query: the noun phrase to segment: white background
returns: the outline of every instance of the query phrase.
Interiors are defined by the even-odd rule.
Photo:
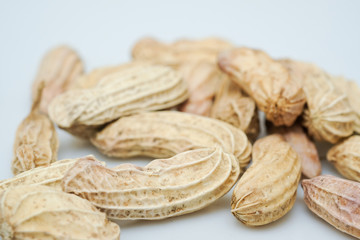
[[[88,70],[105,65],[121,63],[130,60],[130,51],[135,41],[144,36],[153,36],[165,41],[172,41],[180,37],[197,38],[212,36],[219,36],[227,39],[238,45],[244,45],[265,50],[273,57],[287,57],[314,62],[333,74],[341,74],[360,82],[360,1],[316,1],[312,0],[302,1],[198,1],[184,0],[175,2],[154,0],[149,1],[35,1],[0,0],[0,95],[1,117],[0,132],[1,156],[0,175],[2,179],[12,177],[10,167],[12,156],[12,146],[16,129],[30,109],[30,87],[36,73],[39,62],[48,49],[59,44],[68,44],[76,49],[82,57]],[[300,187],[294,209],[278,221],[263,227],[249,228],[236,220],[230,213],[230,202],[231,192],[210,206],[195,213],[159,221],[120,221],[122,239],[208,239],[308,239],[353,239],[338,231],[308,211],[302,199],[303,194]],[[59,130],[60,142],[59,159],[80,157],[89,154],[93,154],[102,160],[106,160],[111,167],[126,160],[107,159],[98,152],[85,141],[77,139],[64,132]],[[324,173],[337,174],[335,170],[323,159]],[[142,166],[148,162],[144,160],[132,160]],[[321,156],[326,156],[324,150]]]

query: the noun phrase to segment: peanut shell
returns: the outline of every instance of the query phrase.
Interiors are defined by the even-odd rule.
[[[67,173],[63,180],[63,190],[77,195],[88,200],[107,214],[109,218],[122,219],[161,219],[180,215],[196,211],[210,204],[230,190],[238,178],[240,173],[239,165],[234,155],[226,153],[220,148],[212,149],[202,148],[181,153],[171,158],[154,160],[145,167],[140,167],[130,164],[123,164],[111,169],[105,167],[93,160],[86,160],[78,161]]]
[[[54,122],[62,128],[77,136],[88,138],[92,135],[106,124],[115,120],[123,116],[134,114],[140,112],[157,110],[169,108],[178,104],[186,100],[188,96],[187,89],[180,76],[168,67],[158,66],[137,66],[104,77],[94,88],[69,91],[55,98],[49,108],[49,115]]]
[[[357,238],[360,238],[360,216],[359,212],[360,206],[360,185],[359,183],[343,179],[328,175],[323,175],[311,179],[303,180],[302,185],[304,192],[304,200],[307,206],[312,212],[339,230]]]
[[[265,113],[267,119],[272,122],[275,126],[291,126],[302,112],[305,101],[305,96],[301,87],[297,82],[293,81],[287,69],[273,59],[264,52],[259,50],[255,50],[243,47],[223,52],[219,55],[218,60],[219,66],[223,71],[231,76],[233,81],[239,85],[249,96],[253,98],[257,105],[257,107]]]
[[[186,113],[171,111],[163,111],[159,112],[150,112],[124,117],[109,125],[93,137],[91,141],[101,152],[108,156],[115,157],[121,157],[146,156],[160,158],[166,158],[185,151],[199,148],[221,146],[225,152],[234,154],[238,160],[241,168],[246,167],[250,159],[251,150],[251,146],[245,134],[240,130],[224,122],[217,120]]]
[[[5,240],[28,240],[32,239],[43,240],[53,239],[80,240],[116,240],[120,239],[120,230],[118,225],[106,219],[106,215],[98,210],[88,201],[71,194],[65,193],[59,190],[44,186],[22,186],[14,188],[8,189],[0,193],[0,235]]]
[[[301,169],[299,156],[285,140],[279,134],[274,134],[256,141],[253,148],[253,163],[242,176],[236,185],[233,192],[231,204],[232,214],[239,220],[246,225],[251,226],[258,226],[270,223],[280,218],[290,211],[295,201],[297,188],[301,174]]]

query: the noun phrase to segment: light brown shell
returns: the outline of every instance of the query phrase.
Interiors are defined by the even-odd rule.
[[[332,163],[333,163],[337,170],[346,178],[360,182],[360,136],[355,135],[337,144],[330,149],[327,154],[327,159]]]
[[[133,47],[132,52],[133,59],[138,60],[149,61],[170,66],[177,68],[184,63],[189,62],[195,62],[204,61],[209,62],[216,63],[216,57],[219,52],[227,49],[232,48],[232,44],[224,40],[217,38],[207,38],[200,40],[179,40],[171,44],[162,43],[152,38],[143,38],[138,41]]]
[[[268,128],[268,132],[281,134],[285,139],[299,155],[301,160],[301,170],[303,175],[307,178],[312,178],[321,175],[321,164],[318,152],[315,145],[313,141],[310,140],[302,128],[298,123],[290,127],[275,127],[271,126]]]
[[[80,159],[96,159],[91,155],[85,157],[73,159],[65,159],[57,161],[53,163],[46,167],[39,167],[29,170],[17,175],[13,178],[2,180],[0,182],[0,191],[11,187],[15,187],[21,185],[43,185],[51,187],[57,189],[61,189],[60,183],[65,173],[74,163]]]
[[[94,88],[88,89],[68,91],[54,99],[49,108],[49,114],[51,119],[62,128],[77,136],[88,137],[105,124],[115,120],[123,116],[134,114],[139,112],[157,110],[169,108],[178,104],[186,100],[188,96],[186,86],[179,75],[174,71],[168,67],[160,66],[140,66],[127,69],[108,75],[99,82]]]
[[[307,105],[303,115],[303,125],[308,129],[308,133],[318,141],[326,141],[331,143],[335,143],[342,139],[351,135],[353,131],[355,116],[347,98],[347,95],[340,92],[331,81],[328,74],[318,67],[312,64],[291,60],[282,60],[281,63],[288,68],[292,76],[292,78],[302,84],[306,97]]]
[[[186,113],[171,111],[163,111],[159,112],[150,112],[124,117],[109,125],[97,134],[91,141],[101,152],[108,156],[117,157],[147,156],[161,158],[166,158],[185,151],[199,148],[221,146],[225,152],[234,154],[238,160],[241,167],[246,167],[250,159],[251,149],[251,145],[246,136],[242,131],[222,121]]]
[[[44,57],[38,70],[37,75],[33,83],[32,88],[33,100],[35,101],[41,82],[45,82],[45,87],[43,91],[42,98],[40,104],[40,108],[41,112],[47,114],[48,110],[48,106],[53,98],[67,90],[73,84],[74,80],[78,77],[83,73],[84,69],[82,61],[79,56],[74,50],[67,46],[58,46],[49,51]]]
[[[93,70],[86,74],[80,76],[76,78],[71,86],[71,89],[87,89],[95,87],[101,80],[102,78],[120,71],[134,67],[150,65],[152,64],[140,61],[132,61],[134,62],[130,62],[118,65],[102,67],[97,68]]]
[[[95,161],[85,160],[77,162],[67,173],[63,180],[63,190],[77,195],[88,200],[107,214],[109,218],[122,219],[161,219],[180,215],[196,211],[210,204],[228,192],[238,179],[240,172],[238,163],[234,155],[226,153],[220,148],[212,149],[202,148],[181,153],[169,159],[154,160],[143,168],[130,164],[123,164],[111,169],[105,167]]]
[[[360,88],[356,82],[348,80],[343,77],[339,76],[332,76],[330,78],[332,82],[335,86],[338,91],[339,89],[342,93],[346,94],[350,105],[355,114],[354,129],[355,133],[360,133]]]
[[[264,52],[259,50],[255,50],[243,47],[223,52],[219,55],[218,60],[219,65],[222,70],[231,76],[233,81],[239,85],[249,96],[253,98],[257,105],[257,107],[265,113],[267,119],[277,126],[284,125],[291,126],[299,115],[302,113],[305,102],[305,95],[300,85],[291,79],[290,75],[287,69],[273,59]]]
[[[39,104],[41,104],[41,93],[34,103],[30,113],[21,123],[17,129],[13,149],[14,156],[12,162],[12,172],[16,175],[22,172],[41,166],[48,166],[57,159],[57,154],[59,146],[59,142],[57,134],[53,124],[50,120],[47,115],[39,112]]]
[[[255,226],[264,225],[274,221],[285,215],[292,207],[295,201],[297,188],[301,174],[300,160],[298,155],[286,141],[279,135],[275,134],[266,137],[256,141],[253,148],[253,163],[239,180],[234,189],[232,197],[231,207],[233,215],[240,221],[249,226]]]
[[[253,99],[242,94],[241,89],[227,77],[225,75],[221,80],[220,85],[216,94],[214,103],[211,109],[211,117],[227,122],[235,127],[240,129],[246,133],[249,139],[255,140],[259,133],[259,121],[257,108],[255,103]]]
[[[304,200],[309,209],[321,218],[339,230],[360,239],[360,185],[359,183],[343,179],[328,175],[325,175],[301,181],[304,192]]]
[[[107,220],[106,215],[98,210],[88,201],[71,194],[65,193],[59,190],[44,186],[22,186],[14,188],[8,189],[0,193],[0,235],[5,240],[28,240],[32,239],[41,240],[57,239],[76,240],[116,240],[120,239],[120,229],[118,225]]]
[[[183,112],[186,112],[204,116],[209,116],[216,90],[221,80],[224,76],[219,69],[216,64],[204,61],[200,61],[198,62],[191,62],[182,64],[178,69],[178,72],[181,73],[188,87],[189,97],[187,101],[180,105],[179,110]]]

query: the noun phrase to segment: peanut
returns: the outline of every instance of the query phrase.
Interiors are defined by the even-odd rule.
[[[253,163],[243,175],[235,186],[232,197],[231,206],[233,215],[240,221],[249,226],[255,226],[264,225],[274,221],[285,215],[292,207],[295,201],[297,188],[300,178],[301,173],[299,156],[285,140],[279,134],[274,134],[256,141],[253,148]]]
[[[216,63],[216,56],[220,51],[228,49],[232,47],[232,44],[224,40],[215,38],[208,38],[200,40],[181,40],[171,44],[165,44],[151,38],[145,38],[138,41],[133,48],[132,53],[133,59],[145,61],[149,61],[170,66],[177,68],[184,63],[189,62],[195,62],[204,61],[209,62]]]
[[[318,152],[315,145],[308,137],[301,127],[302,126],[296,124],[290,127],[275,127],[271,126],[268,128],[268,132],[277,133],[283,136],[284,138],[292,147],[298,154],[300,156],[301,164],[301,169],[303,176],[308,178],[312,178],[317,176],[321,174],[321,164]]]
[[[334,164],[335,168],[344,176],[349,179],[354,180],[359,182],[360,180],[360,136],[355,135],[337,144],[330,149],[327,154],[327,158],[330,162]]]
[[[236,82],[249,96],[253,98],[257,105],[257,107],[265,113],[267,119],[277,126],[283,125],[287,126],[291,126],[299,115],[302,113],[305,102],[305,95],[300,85],[291,79],[288,70],[265,53],[259,50],[255,50],[247,48],[239,48],[227,51],[220,54],[218,60],[220,68],[232,77],[232,80]]]
[[[348,101],[346,94],[341,93],[332,83],[328,74],[318,67],[312,64],[291,60],[282,60],[281,63],[288,68],[293,79],[303,85],[303,87],[306,97],[307,107],[304,111],[303,118],[303,125],[308,129],[308,133],[318,141],[326,141],[331,143],[335,143],[346,137],[350,136],[353,132],[355,116],[353,111]]]
[[[0,193],[0,235],[5,240],[22,240],[35,239],[40,240],[55,239],[78,240],[114,240],[119,239],[120,234],[120,230],[118,225],[106,219],[106,215],[98,210],[89,202],[74,195],[65,193],[59,190],[44,186],[21,186],[14,188],[8,189]]]
[[[215,100],[211,110],[211,117],[224,121],[240,129],[246,133],[249,139],[255,140],[259,133],[259,122],[257,110],[254,100],[249,97],[243,95],[240,88],[227,77],[223,77],[215,97]]]
[[[53,162],[56,161],[59,144],[58,137],[53,124],[46,114],[40,113],[39,109],[42,97],[41,92],[45,91],[45,88],[43,91],[43,83],[39,89],[38,96],[33,105],[30,114],[22,121],[17,130],[13,149],[14,153],[14,157],[12,161],[12,171],[15,175],[28,170],[41,166],[47,166]]]
[[[129,115],[140,112],[163,109],[174,106],[184,101],[188,97],[187,90],[180,76],[168,67],[158,66],[136,66],[104,77],[94,88],[68,91],[54,99],[49,108],[49,114],[51,119],[62,128],[77,136],[88,138],[106,124],[123,116]]]
[[[36,77],[33,83],[32,90],[34,100],[36,99],[37,93],[40,86],[41,82],[45,82],[45,86],[40,103],[40,111],[46,114],[48,113],[48,106],[54,97],[62,93],[71,87],[76,78],[82,74],[84,70],[83,64],[79,56],[74,50],[67,46],[58,46],[47,53],[43,59],[40,66]]]
[[[204,61],[197,62],[183,63],[179,68],[178,71],[183,76],[184,80],[188,86],[189,96],[188,100],[183,103],[179,108],[180,111],[185,112],[196,114],[198,115],[209,116],[215,94],[218,84],[223,76],[223,75],[215,64]]]
[[[304,192],[304,200],[309,209],[318,216],[339,230],[357,238],[360,238],[360,216],[359,212],[360,206],[360,185],[359,183],[343,179],[328,175],[324,175],[302,181],[302,185]]]
[[[349,102],[350,106],[354,112],[355,113],[354,130],[356,133],[360,133],[360,97],[359,99],[360,93],[360,88],[357,83],[338,76],[339,77],[330,77],[330,78],[337,89],[341,91],[343,93],[347,95]]]
[[[250,159],[251,149],[251,145],[243,132],[224,122],[208,118],[181,112],[169,111],[163,111],[159,112],[148,112],[121,118],[115,122],[109,125],[93,137],[91,141],[100,151],[106,155],[114,157],[148,156],[161,158],[170,157],[174,155],[188,150],[206,147],[213,147],[217,145],[221,146],[226,152],[234,154],[238,160],[241,168],[246,167]]]
[[[63,179],[63,191],[73,193],[88,200],[107,214],[109,218],[122,219],[162,219],[196,211],[208,205],[228,192],[235,183],[239,176],[240,170],[238,163],[232,154],[224,153],[221,148],[212,149],[202,148],[181,153],[169,159],[154,160],[143,168],[130,164],[123,164],[111,169],[105,167],[93,160],[85,159],[77,162],[66,174]]]

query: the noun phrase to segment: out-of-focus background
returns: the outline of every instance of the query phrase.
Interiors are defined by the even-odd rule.
[[[31,102],[31,85],[42,57],[47,50],[59,44],[68,44],[78,51],[85,63],[87,71],[97,67],[122,63],[130,60],[130,52],[135,41],[145,36],[151,36],[163,41],[170,42],[180,38],[201,38],[211,36],[219,36],[239,45],[262,49],[275,58],[288,57],[313,62],[333,74],[343,75],[360,83],[360,1],[356,0],[308,0],[290,1],[282,0],[268,1],[264,0],[246,1],[212,0],[196,1],[187,0],[177,1],[156,0],[148,1],[92,1],[88,0],[66,1],[38,1],[0,0],[0,141],[1,146],[0,179],[11,178],[10,164],[12,157],[12,149],[16,128],[29,111]],[[353,239],[338,231],[308,211],[302,199],[303,193],[299,187],[297,200],[291,212],[278,221],[263,227],[247,228],[230,214],[230,202],[231,192],[210,206],[195,213],[159,221],[119,221],[122,239],[212,239],[309,239]],[[77,139],[59,129],[60,142],[59,159],[80,157],[91,153],[102,160],[106,160],[110,166],[126,162],[125,160],[110,159],[103,156],[85,141]],[[338,175],[323,159],[323,172]],[[150,159],[135,159],[130,161],[144,166]]]

